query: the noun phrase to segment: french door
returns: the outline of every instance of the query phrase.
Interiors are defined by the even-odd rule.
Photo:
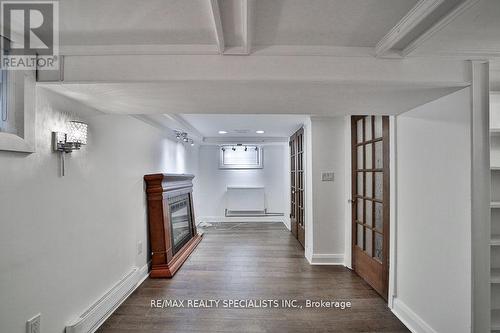
[[[291,226],[291,232],[298,240],[300,244],[304,247],[305,241],[304,209],[304,131],[302,127],[290,137],[289,146],[290,144],[290,156],[291,196],[291,210],[290,214]]]
[[[351,120],[352,147],[352,264],[354,271],[376,290],[386,301],[388,295],[389,237],[389,117],[385,116],[353,116]]]

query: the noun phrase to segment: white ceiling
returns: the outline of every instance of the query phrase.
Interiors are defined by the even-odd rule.
[[[181,116],[192,126],[205,137],[218,137],[222,138],[229,137],[288,137],[304,124],[306,117],[298,115],[274,115],[268,114],[264,115],[250,114],[241,115],[201,114],[186,114]],[[228,134],[218,134],[220,130],[228,131]],[[266,133],[260,134],[256,133],[257,130],[262,130]]]
[[[47,88],[66,96],[75,99],[103,112],[121,114],[292,114],[302,114],[335,116],[350,114],[398,114],[462,88],[464,86],[444,86],[424,84],[407,84],[380,82],[352,82],[270,81],[169,81],[156,83],[72,84],[50,84]]]
[[[416,4],[417,0],[317,0],[312,1],[296,0],[273,0],[271,1],[257,1],[255,12],[255,30],[254,43],[258,48],[258,45],[323,45],[357,47],[372,47]]]
[[[127,45],[216,44],[216,38],[209,0],[62,0],[60,4],[60,20],[61,42],[62,46],[77,45]],[[255,6],[249,19],[254,30],[253,43],[256,47],[272,45],[317,45],[340,46],[372,46],[416,4],[419,0],[316,0],[312,1],[296,0],[254,0]],[[226,47],[241,46],[242,40],[244,19],[242,19],[244,2],[240,0],[218,0]]]
[[[209,13],[209,2],[205,0],[78,0],[62,0],[60,4],[60,32],[62,45],[106,45],[121,44],[125,45],[158,44],[215,44],[212,19]]]
[[[415,51],[414,55],[423,54],[436,54],[443,53],[451,55],[454,54],[475,54],[479,56],[483,55],[500,55],[500,0],[481,0],[442,29],[436,34],[426,41]]]

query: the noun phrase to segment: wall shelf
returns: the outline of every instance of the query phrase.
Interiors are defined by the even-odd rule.
[[[500,230],[500,149],[500,113],[498,108],[494,108],[490,103],[490,123],[492,127],[490,129],[490,164],[491,186],[491,197],[490,201],[491,212],[490,247],[490,289],[491,303],[490,307],[491,321],[491,332],[500,332],[500,309],[498,309],[498,302],[500,299],[500,257]]]
[[[491,311],[491,330],[494,331],[500,330],[500,309],[495,309]]]
[[[490,245],[493,246],[500,246],[500,235],[491,235]]]
[[[498,269],[492,269],[491,272],[491,278],[490,280],[492,284],[500,284],[500,269],[496,268]]]

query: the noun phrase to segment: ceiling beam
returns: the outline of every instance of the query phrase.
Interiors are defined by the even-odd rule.
[[[190,123],[183,117],[181,115],[177,114],[164,114],[164,116],[170,119],[171,119],[180,125],[183,130],[187,131],[190,135],[195,137],[198,140],[203,141],[204,137],[202,133]]]
[[[145,114],[141,115],[132,115],[132,117],[136,118],[153,126],[161,130],[165,136],[175,141],[176,139],[175,131],[184,131],[188,133],[189,138],[193,139],[197,143],[202,143],[204,139],[203,135],[189,124],[183,118],[178,115],[164,114]]]
[[[430,38],[449,24],[456,18],[458,17],[480,1],[481,0],[466,0],[461,3],[455,7],[448,13],[435,23],[427,30],[417,38],[407,45],[400,53],[404,57],[408,56],[413,52],[421,45]]]
[[[414,57],[401,61],[371,57],[334,57],[312,56],[263,56],[241,57],[222,57],[218,55],[207,55],[202,57],[195,55],[117,55],[113,56],[64,56],[64,83],[145,82],[153,82],[187,80],[239,80],[248,81],[271,80],[327,82],[332,81],[350,82],[367,81],[377,84],[383,81],[388,82],[436,83],[468,82],[468,69],[464,62],[458,59],[430,58]],[[38,83],[48,81],[46,71],[39,71]]]
[[[229,47],[225,49],[224,55],[247,55],[251,54],[252,50],[252,44],[253,38],[254,26],[255,0],[241,0],[241,7],[240,18],[242,35],[241,46],[237,46]],[[238,22],[238,20],[236,19],[233,21]]]
[[[251,53],[252,49],[253,34],[254,28],[255,0],[242,0],[242,22],[243,28],[242,26],[243,36],[243,47],[244,51],[247,55]]]
[[[207,145],[214,144],[235,144],[239,143],[244,144],[249,144],[270,143],[288,143],[289,139],[288,137],[223,137],[225,138],[219,137],[205,137],[202,143]]]
[[[389,51],[400,41],[406,36],[420,23],[434,11],[434,10],[446,0],[420,0],[376,45],[375,50],[376,56],[383,56]]]
[[[225,46],[224,37],[222,25],[221,14],[219,5],[218,0],[209,0],[212,16],[214,27],[216,39],[217,46],[220,54],[224,54]]]

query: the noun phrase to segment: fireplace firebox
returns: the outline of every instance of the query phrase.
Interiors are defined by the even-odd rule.
[[[150,277],[155,278],[169,278],[173,276],[202,239],[202,235],[197,232],[194,218],[192,192],[193,187],[192,180],[195,176],[186,174],[152,174],[144,176],[148,205],[148,216],[149,232],[152,255],[152,265]]]

